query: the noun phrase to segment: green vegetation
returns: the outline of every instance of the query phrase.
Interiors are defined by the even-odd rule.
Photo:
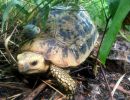
[[[129,12],[130,10],[130,0],[120,0],[119,4],[116,11],[115,12],[115,14],[113,14],[114,12],[111,14],[115,15],[113,17],[113,19],[107,32],[106,33],[102,43],[101,46],[99,53],[99,59],[103,62],[101,63],[105,64],[106,59],[109,53],[112,46],[112,45],[116,39],[116,37],[118,33],[121,28],[123,21]]]
[[[0,34],[4,34],[5,32],[10,33],[15,26],[22,26],[26,25],[32,21],[36,20],[35,25],[36,25],[42,29],[44,30],[45,28],[46,22],[50,8],[56,5],[61,4],[67,5],[71,5],[74,7],[78,7],[78,5],[82,5],[90,14],[93,20],[97,26],[100,30],[105,31],[105,36],[101,45],[101,47],[99,53],[99,58],[104,65],[106,60],[106,59],[115,40],[116,40],[116,36],[121,28],[123,21],[127,15],[130,11],[130,0],[0,0],[0,11],[1,26],[0,30],[1,32]],[[130,40],[129,35],[125,36],[123,33],[123,38],[124,36],[129,42]],[[126,26],[129,28],[129,25]]]

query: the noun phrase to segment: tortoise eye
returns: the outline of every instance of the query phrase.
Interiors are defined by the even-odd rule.
[[[34,61],[30,63],[33,67],[34,66],[37,65],[38,61]]]

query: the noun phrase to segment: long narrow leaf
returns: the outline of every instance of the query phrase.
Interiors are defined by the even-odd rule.
[[[10,0],[12,1],[8,2],[6,9],[4,10],[2,22],[2,28],[1,32],[3,32],[4,28],[4,25],[7,20],[9,16],[9,14],[11,11],[13,7],[15,7],[16,4],[19,4],[20,6],[21,2],[17,0]]]
[[[123,21],[126,16],[130,10],[130,0],[120,0],[120,3],[117,10],[115,15],[114,16],[113,20],[109,29],[105,35],[105,36],[102,43],[101,47],[99,51],[99,58],[104,65],[106,60],[106,59],[109,54],[111,48],[116,38],[116,36],[120,29]]]
[[[28,12],[24,7],[24,5],[22,5],[16,4],[16,8],[21,12],[24,14],[27,14],[25,15],[30,14]]]
[[[9,16],[8,16],[10,11],[13,9],[11,8],[15,5],[11,2],[10,2],[5,10],[3,14],[2,25],[2,31],[0,32],[3,32],[4,25]]]

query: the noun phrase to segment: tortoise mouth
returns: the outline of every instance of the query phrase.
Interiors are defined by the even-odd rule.
[[[20,73],[25,74],[33,74],[44,73],[39,69],[40,70],[36,69],[30,69],[32,70],[27,70],[25,71],[19,70]]]

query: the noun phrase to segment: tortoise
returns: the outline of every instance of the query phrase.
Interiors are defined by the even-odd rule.
[[[24,74],[28,74],[43,73],[49,71],[52,75],[65,89],[67,91],[71,94],[75,93],[77,84],[67,72],[65,69],[68,68],[75,68],[83,62],[85,61],[85,60],[89,55],[92,50],[93,49],[98,37],[98,32],[89,15],[84,9],[83,7],[79,7],[78,10],[70,6],[66,7],[67,6],[56,6],[51,9],[49,13],[48,18],[46,25],[46,31],[42,32],[32,40],[26,43],[21,47],[20,54],[17,55],[18,67],[19,72],[23,73]]]

